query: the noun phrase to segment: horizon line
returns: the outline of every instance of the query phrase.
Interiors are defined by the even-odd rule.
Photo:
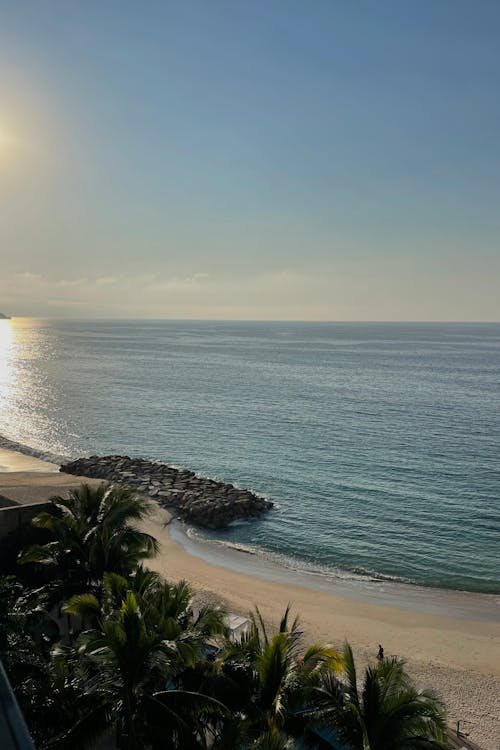
[[[318,319],[278,318],[263,319],[255,318],[201,318],[151,317],[84,317],[41,315],[12,315],[7,318],[0,318],[0,322],[18,319],[33,319],[67,321],[121,322],[182,322],[213,323],[217,322],[224,323],[285,323],[338,324],[342,323],[357,324],[442,324],[467,325],[480,324],[493,325],[500,324],[500,320],[475,319],[471,320],[445,319],[369,319]]]

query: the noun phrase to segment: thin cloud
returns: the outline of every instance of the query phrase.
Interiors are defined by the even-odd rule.
[[[95,284],[98,286],[109,286],[114,285],[118,282],[118,278],[115,276],[103,276],[105,277],[100,277],[95,280]]]
[[[88,283],[88,279],[84,277],[72,279],[61,279],[56,282],[57,286],[64,288],[69,286],[69,288],[82,286]]]
[[[172,277],[172,278],[150,284],[149,289],[152,291],[167,291],[191,289],[194,287],[199,287],[205,281],[210,278],[209,274],[200,272],[186,277]]]

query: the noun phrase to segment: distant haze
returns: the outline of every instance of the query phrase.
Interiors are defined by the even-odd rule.
[[[177,2],[30,2],[0,3],[0,310],[6,314],[64,317],[343,320],[500,320],[500,54],[500,5],[496,2],[334,2],[184,0]]]

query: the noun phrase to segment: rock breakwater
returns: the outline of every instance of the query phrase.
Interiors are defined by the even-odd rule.
[[[273,503],[246,489],[241,489],[233,485],[197,476],[192,471],[176,468],[163,463],[117,455],[82,458],[61,465],[60,472],[93,478],[99,478],[112,483],[132,486],[138,493],[151,497],[165,508],[174,509],[181,519],[198,526],[213,529],[225,528],[233,521],[244,519],[256,518],[273,507]]]

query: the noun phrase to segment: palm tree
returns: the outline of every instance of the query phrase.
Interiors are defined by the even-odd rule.
[[[51,738],[58,735],[71,718],[73,722],[78,715],[79,701],[83,694],[73,673],[70,680],[66,678],[72,670],[70,661],[63,665],[60,659],[50,658],[49,644],[52,636],[56,636],[57,630],[53,625],[44,607],[45,591],[25,588],[12,576],[0,577],[0,656],[6,668],[17,699],[37,747],[43,750]]]
[[[104,573],[99,599],[94,593],[76,594],[62,608],[63,612],[75,616],[94,625],[116,615],[129,593],[134,595],[149,626],[162,632],[165,638],[175,639],[188,632],[190,642],[204,645],[206,639],[216,635],[225,635],[227,631],[224,619],[225,614],[222,609],[206,606],[200,608],[195,618],[191,606],[195,592],[185,580],[174,583],[168,582],[158,573],[139,566],[126,578],[115,573]]]
[[[131,489],[124,487],[101,485],[95,489],[83,483],[78,489],[70,491],[68,497],[52,497],[50,510],[39,513],[32,521],[33,525],[47,530],[51,536],[51,541],[42,545],[33,545],[19,555],[19,563],[38,563],[52,570],[58,584],[70,593],[83,589],[98,590],[105,572],[113,572],[127,576],[140,561],[154,556],[158,550],[158,541],[137,528],[136,524],[145,518],[150,511],[150,502],[134,493]]]
[[[240,714],[249,726],[249,735],[257,742],[279,745],[288,742],[287,733],[300,733],[303,727],[301,715],[308,702],[313,687],[319,684],[324,673],[337,672],[341,669],[342,661],[337,651],[330,646],[322,644],[313,644],[303,652],[301,645],[301,634],[297,618],[289,624],[290,607],[287,607],[280,623],[278,632],[270,637],[258,608],[251,616],[252,625],[248,636],[244,637],[241,643],[229,646],[222,660],[221,672],[229,682],[225,692],[232,692],[233,701],[231,707]]]
[[[332,673],[323,675],[322,684],[313,690],[319,709],[316,713],[316,724],[333,729],[352,750],[442,750],[447,747],[445,711],[442,703],[432,691],[419,691],[405,671],[403,661],[396,658],[384,659],[366,669],[361,694],[358,689],[356,669],[351,647],[346,643],[343,656],[346,683],[340,682]]]
[[[35,590],[24,588],[14,576],[0,576],[0,658],[4,663],[12,684],[17,688],[32,670],[38,670],[42,662],[42,652],[39,647],[43,639],[43,628],[49,619],[45,608],[46,598],[43,590]]]
[[[187,583],[169,584],[156,574],[139,568],[129,581],[114,574],[105,574],[102,601],[92,594],[74,596],[64,608],[68,612],[97,620],[97,627],[80,635],[80,652],[93,668],[95,679],[89,681],[89,694],[100,699],[87,716],[67,733],[65,742],[74,747],[85,747],[87,742],[110,726],[115,726],[120,749],[133,750],[147,746],[163,748],[168,738],[171,747],[205,748],[209,739],[217,736],[226,709],[220,702],[199,692],[180,688],[182,672],[195,666],[208,637],[225,633],[224,612],[206,607],[195,618],[190,611],[192,592]]]
[[[0,658],[5,659],[11,649],[11,641],[19,635],[24,636],[27,629],[26,624],[27,617],[24,602],[23,589],[21,585],[14,576],[9,575],[7,576],[0,576]]]
[[[92,723],[98,726],[103,733],[107,730],[111,735],[112,727],[107,721],[106,708],[98,696],[89,691],[89,684],[93,676],[88,664],[74,648],[56,646],[47,658],[40,662],[39,669],[30,673],[16,688],[16,695],[28,724],[32,738],[39,750],[53,750],[66,748],[65,740],[69,727],[79,726],[79,736],[89,736],[89,731],[85,729],[86,718],[92,715]]]

